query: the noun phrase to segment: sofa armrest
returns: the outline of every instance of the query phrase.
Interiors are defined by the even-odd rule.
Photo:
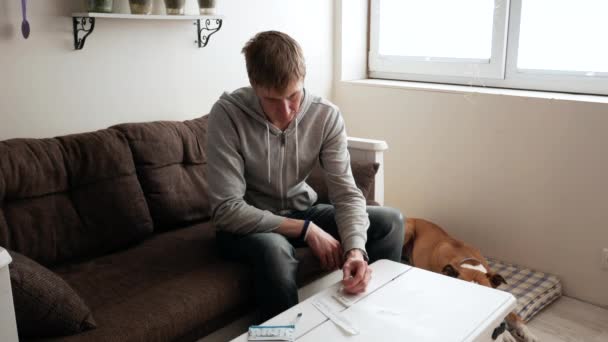
[[[372,190],[373,200],[381,205],[384,205],[384,168],[383,157],[384,151],[388,149],[387,142],[380,140],[367,139],[352,137],[348,137],[348,147],[351,158],[352,161],[369,162],[374,162],[379,163],[379,168],[374,180],[374,187]]]
[[[0,341],[18,341],[18,338],[13,300],[9,270],[9,265],[12,260],[8,252],[4,248],[0,247]]]

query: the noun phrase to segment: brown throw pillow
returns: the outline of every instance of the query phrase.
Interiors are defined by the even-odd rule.
[[[367,162],[351,162],[351,168],[356,185],[361,190],[363,195],[366,199],[368,204],[378,204],[370,198],[372,188],[373,190],[375,176],[379,167],[379,163]],[[306,182],[317,192],[318,196],[317,203],[330,203],[329,199],[328,190],[325,179],[324,173],[319,164],[313,169]]]
[[[18,331],[20,338],[29,338],[52,337],[70,335],[97,327],[91,311],[75,291],[62,279],[57,275],[43,266],[21,254],[10,251],[9,253],[13,260],[9,267]]]

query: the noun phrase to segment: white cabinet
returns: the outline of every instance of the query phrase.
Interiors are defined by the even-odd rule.
[[[0,247],[0,341],[18,341],[15,315],[10,278],[8,266],[12,260],[10,256],[6,250]]]

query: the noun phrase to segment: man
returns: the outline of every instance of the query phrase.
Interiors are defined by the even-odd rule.
[[[303,87],[306,70],[303,53],[297,42],[282,32],[270,31],[257,34],[243,48],[251,86],[223,94],[211,110],[208,129],[208,167],[209,195],[220,251],[224,257],[247,263],[253,267],[257,299],[264,321],[298,303],[296,279],[297,263],[294,246],[308,245],[325,270],[343,269],[343,286],[346,291],[353,294],[364,292],[371,278],[371,270],[367,263],[383,258],[400,261],[404,232],[403,217],[398,211],[385,207],[366,207],[365,199],[353,180],[344,123],[340,113],[334,105],[309,93]],[[318,160],[326,175],[330,198],[334,205],[315,204],[318,195],[304,182]]]

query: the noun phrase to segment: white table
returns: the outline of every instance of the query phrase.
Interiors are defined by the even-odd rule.
[[[432,341],[492,341],[491,335],[494,330],[515,306],[516,300],[511,294],[386,260],[381,260],[371,265],[374,273],[365,295],[348,308],[337,302],[330,296],[340,288],[339,282],[269,320],[263,325],[280,325],[289,324],[300,311],[303,315],[296,327],[296,340],[300,342],[335,341],[413,341],[417,342]],[[313,301],[321,300],[353,324],[359,331],[359,335],[349,335],[333,323],[322,313],[313,306]],[[248,341],[245,333],[232,341],[237,342]]]

